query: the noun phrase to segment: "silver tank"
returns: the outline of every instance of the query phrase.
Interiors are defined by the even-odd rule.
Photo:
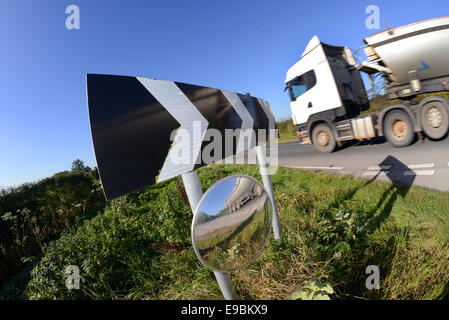
[[[382,31],[364,39],[365,43],[369,46],[364,50],[370,61],[379,60],[392,71],[388,79],[395,84],[400,84],[408,82],[414,79],[428,79],[442,76],[449,75],[449,16],[442,17],[425,20],[399,27]]]

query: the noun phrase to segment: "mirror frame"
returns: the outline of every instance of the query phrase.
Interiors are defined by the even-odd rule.
[[[216,272],[226,273],[240,270],[246,267],[254,261],[260,254],[265,247],[268,240],[272,231],[272,222],[273,210],[274,206],[273,204],[273,200],[268,192],[264,186],[256,179],[248,175],[240,174],[235,174],[223,178],[217,181],[211,186],[207,190],[203,195],[196,208],[194,214],[192,221],[191,232],[191,237],[192,245],[194,249],[196,255],[203,265],[212,270]],[[194,228],[196,224],[198,218],[198,214],[201,207],[203,203],[207,197],[216,187],[219,184],[223,181],[234,178],[239,178],[237,177],[242,177],[250,179],[259,184],[267,195],[272,209],[269,218],[269,230],[264,242],[259,251],[245,264],[235,269],[230,270],[226,270],[218,269],[214,268],[205,261],[200,254],[199,249],[194,238]]]

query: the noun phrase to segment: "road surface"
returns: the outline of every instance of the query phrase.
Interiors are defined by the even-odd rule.
[[[449,192],[449,138],[439,141],[433,141],[426,139],[416,142],[410,146],[402,148],[395,148],[384,139],[380,138],[372,142],[354,143],[330,154],[318,152],[313,145],[301,145],[297,142],[282,143],[278,145],[279,165],[287,167],[317,171],[333,172],[371,179],[375,176],[377,180],[397,182],[408,185],[417,185],[433,189]]]
[[[194,237],[196,241],[199,241],[207,239],[217,234],[223,233],[247,220],[250,216],[256,213],[264,208],[267,197],[267,193],[262,193],[262,195],[243,204],[240,208],[233,212],[216,218],[207,222],[199,224],[195,227]]]

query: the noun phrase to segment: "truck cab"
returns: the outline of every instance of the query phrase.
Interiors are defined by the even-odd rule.
[[[369,109],[369,101],[360,75],[356,68],[356,63],[349,48],[341,46],[333,46],[322,43],[315,35],[308,44],[300,60],[287,71],[285,83],[291,100],[290,105],[294,124],[298,125],[298,130],[300,142],[308,143],[310,138],[309,132],[313,130],[314,126],[324,123],[332,124],[339,121],[356,117],[363,111]]]
[[[369,104],[366,92],[360,75],[356,69],[356,63],[349,49],[345,47],[331,46],[320,42],[316,35],[310,41],[302,55],[302,59],[299,61],[288,70],[286,78],[286,88],[289,93],[291,101],[291,107],[293,122],[299,125],[307,123],[311,115],[324,112],[329,113],[331,117],[338,118],[353,117],[359,115],[361,111],[369,108]]]

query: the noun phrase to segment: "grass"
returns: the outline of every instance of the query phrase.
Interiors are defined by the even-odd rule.
[[[197,241],[197,244],[203,258],[207,263],[221,270],[235,270],[248,263],[259,252],[266,240],[268,222],[271,214],[269,210],[261,209],[255,213],[248,219],[235,226],[228,229],[206,239]]]
[[[296,133],[296,127],[291,119],[287,119],[276,123],[276,124],[279,134],[278,142],[282,142],[297,141],[298,139]]]
[[[330,282],[336,292],[332,299],[438,299],[449,298],[449,194],[417,187],[407,187],[327,173],[318,173],[279,167],[278,172],[272,176],[283,233],[283,242],[277,243],[271,235],[266,247],[255,261],[245,269],[233,273],[232,277],[238,297],[244,299],[284,299],[311,280]],[[41,260],[32,272],[25,296],[35,299],[222,299],[221,293],[212,272],[201,265],[190,245],[190,232],[191,214],[177,178],[118,199],[109,204],[103,213],[75,227],[49,246]],[[204,190],[221,177],[238,173],[253,175],[260,180],[257,166],[234,166],[215,165],[198,170]],[[64,269],[71,264],[80,266],[82,279],[81,289],[69,291],[65,288]],[[365,270],[368,265],[377,265],[380,269],[380,290],[369,291],[365,287]]]

